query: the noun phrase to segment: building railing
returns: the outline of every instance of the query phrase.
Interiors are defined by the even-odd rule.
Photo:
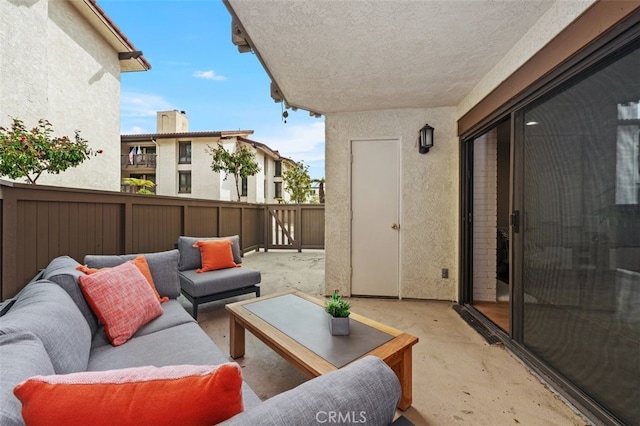
[[[132,153],[128,154],[121,154],[121,168],[156,168],[156,164],[157,154],[135,154]]]
[[[121,192],[130,193],[138,193],[138,191],[143,188],[141,188],[134,185],[121,184],[120,187]],[[153,194],[155,194],[156,188],[155,190],[155,185],[154,187],[150,187],[144,188]]]
[[[1,248],[0,300],[12,297],[33,277],[56,256],[67,255],[80,262],[89,254],[119,254],[163,251],[173,249],[179,235],[208,237],[215,236],[239,235],[242,251],[290,248],[299,250],[324,248],[324,206],[315,204],[303,205],[271,205],[194,199],[190,198],[143,195],[110,191],[99,191],[14,183],[0,180]]]

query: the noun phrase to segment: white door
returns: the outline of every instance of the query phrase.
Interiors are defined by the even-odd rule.
[[[351,192],[352,221],[351,226],[351,264],[352,268],[351,293],[355,295],[388,296],[397,297],[399,292],[399,140],[364,140],[352,141]]]

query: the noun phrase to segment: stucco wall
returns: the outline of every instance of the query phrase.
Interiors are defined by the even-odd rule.
[[[264,187],[265,175],[265,163],[269,161],[265,154],[259,151],[254,150],[255,154],[255,160],[258,164],[260,169],[258,173],[254,176],[250,176],[248,179],[248,202],[255,202],[264,203],[265,201]]]
[[[178,149],[176,145],[176,139],[166,139],[156,138],[157,145],[156,182],[156,194],[160,195],[175,196],[178,190],[178,174],[177,167]]]
[[[56,135],[74,136],[74,130],[78,129],[93,149],[104,149],[103,154],[86,161],[80,166],[57,175],[45,175],[38,180],[39,184],[112,190],[120,191],[120,123],[119,119],[120,69],[117,53],[108,44],[79,14],[75,8],[65,1],[32,0],[19,2],[0,1],[0,100],[0,125],[5,126],[11,123],[11,117],[21,118],[28,128],[35,127],[40,118],[47,118],[52,124]]]
[[[459,145],[456,133],[456,109],[452,107],[432,109],[410,109],[348,113],[326,114],[326,183],[332,190],[326,193],[325,239],[326,255],[325,278],[326,293],[336,289],[345,294],[350,294],[350,141],[354,139],[396,138],[401,140],[400,249],[400,295],[405,298],[453,300],[457,299],[458,247]],[[426,122],[435,128],[435,144],[429,153],[422,155],[418,153],[417,144],[418,131]],[[449,279],[441,278],[441,268],[449,268]]]
[[[208,146],[215,147],[220,138],[215,137],[205,138],[191,139],[192,147],[192,155],[190,168],[192,175],[192,190],[191,197],[196,198],[229,200],[227,198],[218,198],[220,195],[219,188],[220,174],[214,173],[211,168],[212,156],[207,152]],[[235,189],[232,200],[236,200]],[[175,160],[177,164],[177,155]]]

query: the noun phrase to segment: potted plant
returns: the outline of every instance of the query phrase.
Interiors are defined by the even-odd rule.
[[[349,319],[351,304],[335,291],[325,303],[325,309],[329,315],[329,328],[332,335],[349,335]]]

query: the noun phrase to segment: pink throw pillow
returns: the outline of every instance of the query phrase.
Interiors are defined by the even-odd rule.
[[[144,276],[132,262],[128,261],[118,266],[89,275],[79,276],[80,287],[88,303],[104,327],[107,336],[114,346],[118,346],[128,341],[138,329],[164,312],[157,297]]]

